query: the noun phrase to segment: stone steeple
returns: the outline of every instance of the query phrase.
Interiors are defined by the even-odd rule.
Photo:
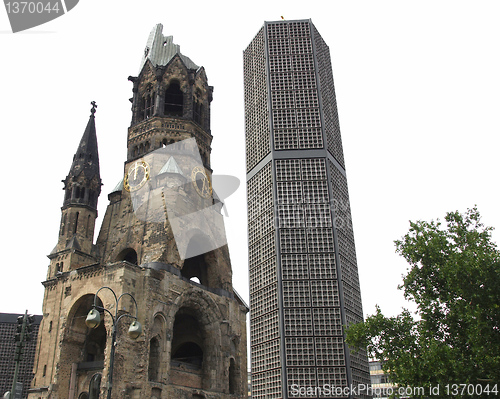
[[[101,184],[98,150],[95,122],[95,114],[97,105],[92,101],[91,114],[87,125],[76,152],[69,172],[65,180],[63,180],[65,193],[63,208],[72,204],[77,204],[86,205],[93,209],[97,209],[97,200],[101,190]]]
[[[97,204],[102,184],[100,176],[99,161],[95,121],[96,103],[92,102],[91,115],[76,152],[69,172],[65,180],[63,180],[65,194],[61,214],[62,212],[58,243],[49,256],[51,260],[48,276],[53,276],[60,272],[72,270],[82,266],[94,263],[98,260],[93,242],[95,222],[97,217]]]

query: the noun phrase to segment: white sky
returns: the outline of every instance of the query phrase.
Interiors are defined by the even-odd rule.
[[[405,303],[398,286],[407,264],[396,254],[393,242],[408,230],[410,220],[442,218],[447,211],[463,211],[477,203],[486,225],[500,226],[498,193],[500,110],[500,3],[496,1],[255,1],[244,3],[233,1],[114,1],[82,0],[69,14],[30,30],[12,35],[6,12],[0,10],[1,91],[0,104],[2,119],[2,245],[3,261],[0,270],[0,312],[41,313],[48,255],[57,241],[63,193],[61,180],[65,178],[90,114],[90,101],[97,101],[96,121],[103,188],[99,203],[99,226],[107,205],[107,196],[122,176],[126,152],[126,136],[131,117],[132,83],[126,80],[129,75],[136,76],[150,30],[158,23],[164,24],[163,34],[170,35],[192,61],[204,66],[215,94],[212,104],[213,174],[234,174],[242,183],[238,191],[225,201],[230,217],[226,219],[235,288],[248,303],[248,289],[242,53],[266,20],[311,19],[330,48],[347,171],[364,311],[365,315],[373,313],[377,303],[387,315],[397,314]]]

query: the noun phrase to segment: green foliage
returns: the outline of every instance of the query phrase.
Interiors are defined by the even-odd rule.
[[[446,228],[438,221],[410,223],[410,230],[401,240],[395,241],[397,252],[406,259],[410,266],[408,272],[399,288],[404,290],[405,298],[416,303],[418,311],[415,319],[407,309],[395,317],[385,317],[377,306],[375,314],[367,318],[365,322],[350,326],[347,330],[346,339],[351,348],[367,347],[370,356],[385,361],[384,368],[390,372],[392,381],[400,386],[421,387],[441,386],[441,397],[451,397],[442,389],[448,384],[500,384],[500,253],[491,238],[492,228],[482,225],[477,207],[462,214],[452,211],[445,216]]]

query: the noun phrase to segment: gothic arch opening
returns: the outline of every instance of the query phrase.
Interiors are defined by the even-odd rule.
[[[79,212],[76,212],[75,216],[74,217],[73,234],[76,234],[77,232],[79,216]]]
[[[157,314],[154,319],[153,325],[151,331],[151,338],[149,342],[149,353],[148,376],[148,381],[160,382],[162,378],[162,355],[165,344],[165,319],[159,314]]]
[[[102,370],[104,366],[105,353],[107,337],[105,323],[101,322],[97,328],[91,329],[86,326],[85,322],[88,312],[92,309],[94,301],[94,294],[89,294],[83,296],[76,301],[69,312],[61,348],[60,373],[70,376],[76,380],[76,386],[81,386],[85,381],[89,381],[93,375],[97,375],[95,370]],[[60,392],[69,392],[69,384],[69,377],[68,380],[63,382],[60,387]],[[78,365],[76,371],[71,368],[74,363]],[[102,306],[102,303],[98,298],[97,305]],[[95,376],[94,386],[98,383],[97,378]],[[101,314],[101,318],[104,319],[104,314]],[[90,390],[89,397],[92,397]]]
[[[169,85],[165,92],[164,101],[164,115],[169,116],[183,116],[183,105],[184,101],[183,94],[178,81],[172,80]]]
[[[217,257],[214,250],[210,250],[209,238],[200,234],[192,237],[188,245],[186,253],[189,254],[199,254],[185,259],[181,271],[181,275],[186,278],[193,281],[198,282],[203,285],[210,288],[222,288],[221,278],[220,280]]]
[[[126,248],[119,253],[116,259],[116,261],[126,261],[133,264],[137,265],[138,264],[138,260],[137,253],[134,249],[130,248]]]
[[[144,98],[144,119],[147,119],[154,115],[155,95],[154,91],[152,94],[151,94],[147,94]]]
[[[220,353],[221,333],[220,321],[224,318],[219,308],[208,293],[202,290],[191,288],[177,300],[177,304],[168,315],[167,332],[171,336],[170,355],[170,380],[172,384],[199,389],[209,389],[220,382],[215,382],[214,369],[220,377],[225,373],[222,354]]]
[[[171,365],[174,367],[184,367],[190,369],[201,370],[203,365],[204,345],[204,333],[199,322],[193,313],[184,308],[176,314],[173,329],[173,334],[171,354]]]
[[[60,230],[60,234],[62,237],[65,233],[65,230],[67,218],[67,214],[65,213],[62,217],[61,225]],[[68,191],[67,192],[68,194]]]
[[[230,358],[229,375],[229,393],[231,394],[235,394],[236,392],[237,387],[236,368],[235,362],[234,358]]]
[[[159,381],[160,352],[160,343],[157,337],[153,337],[150,341],[149,348],[149,360],[148,377],[149,381]]]
[[[203,120],[203,102],[201,92],[198,88],[193,98],[193,117],[194,121],[201,125]]]
[[[94,299],[94,295],[86,295],[76,302],[68,319],[69,325],[66,335],[66,340],[72,342],[67,346],[73,346],[82,345],[78,352],[82,354],[78,362],[102,362],[104,359],[104,352],[106,344],[106,330],[103,322],[96,329],[90,329],[86,326],[85,321],[88,313],[93,305]],[[103,306],[99,299],[98,305]]]
[[[204,254],[189,258],[184,261],[183,267],[181,271],[181,275],[186,278],[194,281],[198,280],[200,284],[208,286],[208,277],[207,273],[208,269],[208,265],[206,263]]]
[[[99,398],[101,382],[102,375],[100,373],[96,373],[92,378],[90,382],[89,389],[89,399],[97,399]]]

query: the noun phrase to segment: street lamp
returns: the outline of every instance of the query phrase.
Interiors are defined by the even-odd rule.
[[[129,327],[128,332],[129,337],[136,340],[142,333],[142,327],[137,318],[138,305],[135,299],[130,293],[124,293],[117,297],[114,291],[110,288],[105,286],[100,288],[96,293],[94,297],[94,301],[92,309],[89,312],[85,321],[87,326],[92,329],[97,328],[101,322],[100,311],[106,311],[111,317],[113,322],[112,333],[112,338],[110,358],[110,363],[108,375],[107,392],[107,399],[111,399],[112,384],[114,360],[116,341],[117,327],[118,321],[124,317],[134,318],[134,320]],[[106,288],[112,292],[115,299],[115,313],[114,315],[106,308],[97,305],[98,292]],[[135,316],[126,313],[118,316],[118,301],[124,296],[129,296],[135,305]]]

